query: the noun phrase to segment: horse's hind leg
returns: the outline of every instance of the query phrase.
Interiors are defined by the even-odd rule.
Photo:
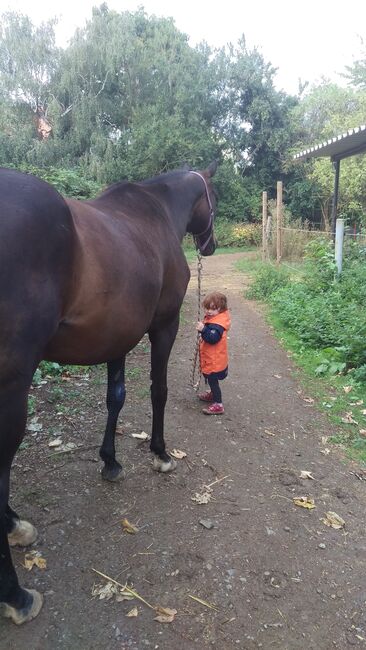
[[[155,330],[149,331],[149,335],[151,343],[151,398],[153,414],[152,429],[152,437],[150,447],[151,451],[155,453],[154,464],[154,469],[161,472],[166,472],[173,471],[176,467],[176,461],[166,453],[164,437],[164,415],[168,392],[167,383],[167,376],[168,362],[171,350],[177,334],[179,323],[179,315],[168,326]]]
[[[27,391],[17,391],[3,389],[1,398],[0,423],[0,602],[3,607],[3,614],[18,624],[28,621],[37,616],[42,606],[42,597],[38,592],[21,588],[12,562],[9,545],[8,534],[16,531],[19,520],[14,512],[8,507],[10,467],[15,453],[20,443],[24,433],[26,419],[27,399]]]
[[[122,466],[116,461],[115,454],[115,433],[118,416],[124,404],[126,392],[125,387],[125,357],[121,360],[107,363],[108,373],[107,406],[108,412],[108,416],[106,428],[102,445],[100,449],[100,457],[104,462],[104,466],[102,470],[102,477],[107,480],[115,481],[123,477]]]

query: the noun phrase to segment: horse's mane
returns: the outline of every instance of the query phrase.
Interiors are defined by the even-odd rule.
[[[175,179],[183,173],[181,172],[188,171],[188,168],[182,168],[163,173],[155,176],[148,179],[144,179],[140,181],[134,181],[124,180],[118,181],[108,186],[99,194],[97,198],[106,197],[109,195],[118,191],[118,193],[123,193],[131,189],[131,186],[137,186],[141,185],[146,186],[159,184],[168,182]]]

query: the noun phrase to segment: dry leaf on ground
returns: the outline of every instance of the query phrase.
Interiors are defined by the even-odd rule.
[[[133,524],[128,521],[128,519],[124,518],[121,522],[122,528],[123,526],[123,531],[130,534],[135,534],[137,533],[139,529]]]
[[[299,496],[301,497],[294,497],[293,500],[294,504],[296,505],[310,510],[316,507],[313,499],[309,497],[303,496]]]
[[[208,492],[204,492],[202,493],[195,493],[195,495],[191,497],[191,500],[199,504],[206,504],[211,500],[211,496],[213,496]]]
[[[329,455],[331,450],[329,448],[325,448],[322,450],[320,450],[320,454],[321,453],[324,455]]]
[[[52,440],[48,443],[48,445],[50,448],[59,447],[61,444],[62,446],[62,439],[60,438],[56,438]]]
[[[127,614],[126,612],[126,617],[137,617],[139,612],[138,613],[138,609],[135,605]]]
[[[106,599],[104,600],[109,600],[115,595],[119,592],[119,587],[111,582],[107,582],[106,584],[102,585],[93,585],[92,592],[92,597],[97,597],[101,600]]]
[[[331,527],[335,529],[340,529],[344,527],[345,526],[345,522],[342,517],[341,517],[336,513],[332,511],[329,511],[325,513],[325,517],[321,519],[322,522],[329,527]]]
[[[169,623],[173,622],[174,619],[176,614],[177,614],[177,610],[169,608],[166,608],[158,606],[159,607],[156,607],[157,616],[154,617],[154,621],[155,620],[161,623]]]
[[[133,433],[130,435],[134,438],[142,440],[146,440],[145,441],[150,439],[148,434],[144,431],[140,432],[142,433]]]
[[[307,403],[312,404],[314,403],[314,399],[310,397],[305,397],[304,396],[303,401]]]
[[[187,453],[178,449],[172,449],[174,450],[170,451],[170,455],[177,459],[182,459],[186,457],[187,455]]]
[[[345,416],[341,418],[341,419],[343,423],[352,424],[358,424],[358,422],[354,420],[352,412],[347,412]]]
[[[92,592],[92,597],[97,597],[101,600],[109,600],[115,596],[117,602],[121,602],[125,600],[131,600],[135,597],[130,593],[124,590],[124,586],[121,587],[111,582],[105,583],[107,584],[93,585]]]
[[[352,389],[353,387],[349,385],[347,386],[343,386],[343,389],[346,394],[347,394],[352,391]]]
[[[300,473],[300,478],[304,479],[308,479],[315,480],[310,471],[306,471],[302,470]]]
[[[47,565],[47,563],[45,559],[36,551],[32,551],[32,552],[25,554],[24,561],[24,565],[27,570],[31,570],[34,566],[36,566],[41,569],[46,569]]]

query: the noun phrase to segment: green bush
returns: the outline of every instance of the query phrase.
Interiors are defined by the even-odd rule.
[[[261,267],[254,275],[254,280],[247,292],[246,296],[251,299],[267,300],[282,287],[286,287],[290,280],[290,275],[286,268],[280,267],[275,267],[270,264],[268,264]]]
[[[64,196],[72,198],[86,199],[94,197],[100,191],[101,187],[95,182],[84,177],[79,170],[73,169],[68,169],[52,167],[42,168],[36,167],[29,165],[22,165],[17,168],[21,171],[32,174],[51,184],[58,191]]]
[[[338,279],[335,272],[334,255],[327,242],[311,242],[307,252],[303,278],[297,283],[283,283],[281,275],[277,278],[260,278],[263,288],[255,283],[251,290],[252,297],[268,298],[285,327],[297,336],[300,341],[308,347],[322,351],[322,359],[319,368],[319,374],[339,372],[353,368],[360,368],[357,377],[361,380],[365,376],[366,354],[365,340],[366,336],[366,276],[365,253],[363,249],[352,247],[345,251],[344,270]],[[272,275],[278,270],[273,268]]]

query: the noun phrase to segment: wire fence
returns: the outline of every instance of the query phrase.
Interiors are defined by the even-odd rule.
[[[277,201],[267,201],[267,194],[263,192],[263,220],[262,257],[266,260],[274,259],[279,263],[284,261],[295,262],[303,259],[308,245],[315,240],[324,240],[334,243],[334,235],[331,231],[315,227],[313,223],[292,216],[282,203],[282,188],[279,182]],[[343,247],[347,247],[352,242],[364,247],[366,243],[366,232],[358,232],[351,228],[345,228],[344,234]]]

